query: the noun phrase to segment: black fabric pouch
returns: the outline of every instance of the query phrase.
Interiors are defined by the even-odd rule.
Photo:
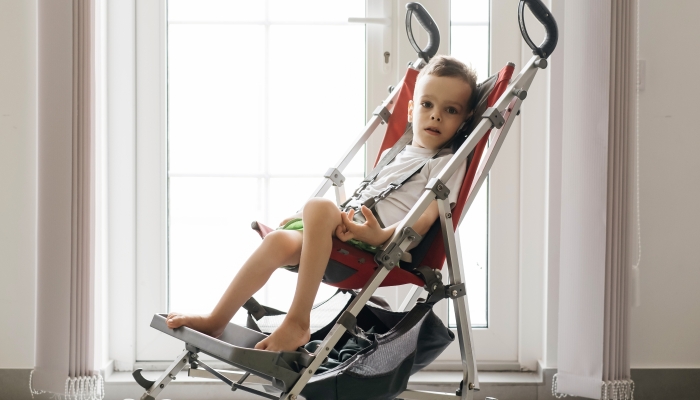
[[[454,339],[454,335],[432,310],[432,305],[420,303],[408,312],[395,312],[379,306],[382,301],[370,301],[358,314],[356,328],[345,333],[331,351],[327,361],[316,372],[300,394],[310,400],[355,400],[393,399],[406,389],[409,377],[436,359]],[[355,297],[355,293],[351,291],[340,291],[330,299],[314,307],[311,314],[312,324],[327,321],[326,325],[312,332],[310,342],[305,347],[309,352],[313,352],[333,326],[340,314]],[[284,313],[263,318],[249,328],[266,331],[265,327],[281,321]],[[329,317],[332,310],[334,317]]]

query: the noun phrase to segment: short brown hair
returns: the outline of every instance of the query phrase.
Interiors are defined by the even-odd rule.
[[[476,102],[477,90],[477,74],[473,68],[450,56],[439,55],[432,58],[428,64],[422,68],[417,77],[416,81],[420,80],[425,75],[433,75],[439,77],[456,77],[461,79],[469,85],[471,89],[471,94],[467,105],[469,111],[473,111]]]

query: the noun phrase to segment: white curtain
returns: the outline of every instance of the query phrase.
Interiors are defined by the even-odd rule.
[[[38,115],[39,146],[37,307],[36,360],[30,383],[32,393],[50,392],[66,398],[87,399],[100,399],[104,397],[102,379],[94,365],[95,189],[95,141],[96,137],[95,102],[95,0],[39,0],[38,5],[38,96],[39,100]]]
[[[567,2],[565,9],[564,122],[562,149],[561,245],[558,366],[553,390],[560,398],[567,394],[596,399],[632,399],[634,384],[630,379],[629,348],[629,313],[628,286],[630,265],[628,255],[628,213],[630,201],[628,197],[629,155],[628,143],[632,130],[636,68],[636,0],[597,1],[593,2],[580,0]]]

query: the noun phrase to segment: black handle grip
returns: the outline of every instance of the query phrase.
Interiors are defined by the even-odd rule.
[[[426,9],[419,3],[412,2],[406,5],[407,11],[405,24],[408,37],[410,43],[419,56],[427,62],[436,54],[440,43],[440,36],[438,27]],[[411,18],[414,13],[419,23],[429,34],[429,40],[425,49],[421,49],[416,42],[412,30],[412,20]]]
[[[555,19],[547,7],[543,4],[541,0],[520,0],[518,11],[518,20],[522,36],[528,45],[533,51],[533,53],[545,59],[551,55],[557,45],[558,37],[558,28]],[[528,35],[524,19],[524,9],[526,4],[536,18],[544,25],[546,32],[546,37],[539,47],[534,44]]]
[[[152,381],[145,378],[142,374],[142,370],[143,369],[139,368],[132,372],[132,375],[138,384],[142,387],[147,390],[151,388],[155,383],[155,381]]]

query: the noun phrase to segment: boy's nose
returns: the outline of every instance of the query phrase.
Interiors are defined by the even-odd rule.
[[[441,119],[439,115],[437,115],[433,114],[432,116],[431,114],[431,120],[435,120],[439,122],[441,121]]]

